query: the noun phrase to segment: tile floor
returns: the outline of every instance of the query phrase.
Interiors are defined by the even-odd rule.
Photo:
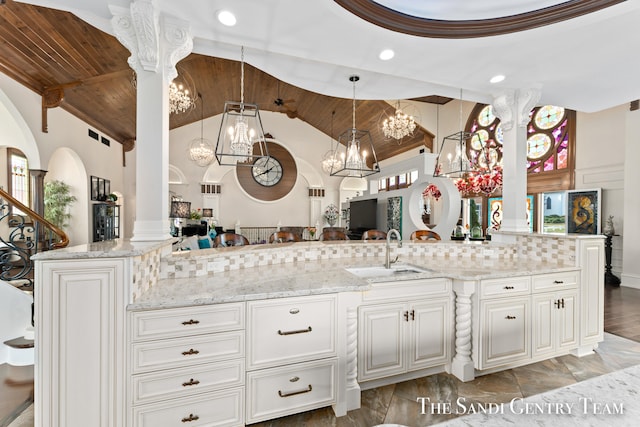
[[[621,287],[606,287],[605,295],[605,339],[595,354],[580,358],[568,355],[501,372],[480,377],[471,382],[463,383],[451,375],[444,373],[362,392],[362,408],[350,412],[344,417],[336,418],[330,408],[324,408],[295,415],[252,425],[254,427],[369,427],[384,423],[418,427],[432,425],[451,419],[455,415],[422,414],[415,397],[430,397],[432,401],[454,401],[461,396],[469,403],[507,402],[516,397],[527,397],[569,385],[631,366],[640,364],[640,290]],[[9,427],[33,427],[33,405],[17,419]]]

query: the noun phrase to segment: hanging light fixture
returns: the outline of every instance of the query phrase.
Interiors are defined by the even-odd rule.
[[[331,123],[330,144],[330,150],[325,153],[323,157],[322,164],[322,168],[325,173],[330,174],[335,170],[338,170],[342,162],[336,156],[336,151],[333,146],[333,126],[335,111],[332,111]]]
[[[401,108],[399,99],[395,108],[395,113],[385,118],[382,125],[382,130],[385,138],[401,141],[404,137],[413,135],[413,132],[416,128],[415,118],[411,115],[406,114]]]
[[[244,103],[244,47],[241,47],[241,102],[231,101],[226,101],[215,151],[215,157],[220,165],[237,165],[252,166],[259,159],[265,160],[269,158],[266,142],[257,104]]]
[[[201,94],[197,94],[201,102],[201,132],[200,138],[196,138],[191,141],[189,149],[189,156],[191,160],[195,162],[200,166],[204,167],[210,164],[214,158],[214,150],[210,141],[203,136],[204,112],[204,103]]]
[[[194,109],[197,101],[196,95],[195,85],[189,74],[182,68],[177,66],[176,66],[180,76],[173,80],[169,86],[169,108],[170,114],[175,114],[188,112]],[[137,88],[137,73],[134,71],[131,78],[131,83],[134,88]]]
[[[355,85],[359,78],[357,75],[351,75],[349,79],[353,84],[352,121],[352,128],[342,133],[338,139],[338,143],[334,152],[334,158],[338,159],[339,163],[338,167],[332,170],[330,176],[338,176],[363,177],[380,172],[380,171],[370,132],[356,129],[356,108]],[[367,166],[371,163],[372,167]]]
[[[470,142],[474,134],[463,130],[462,123],[462,89],[460,92],[460,99],[459,128],[462,130],[443,138],[436,163],[436,167],[434,173],[434,177],[445,176],[443,177],[459,178],[467,176],[475,172],[467,155],[467,142]]]

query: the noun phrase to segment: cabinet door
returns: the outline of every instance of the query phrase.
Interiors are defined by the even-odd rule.
[[[408,369],[413,370],[436,366],[445,363],[448,359],[449,353],[450,321],[450,300],[444,299],[427,302],[412,304],[409,313],[410,325],[408,352]]]
[[[546,294],[534,295],[532,299],[533,323],[533,344],[532,351],[534,357],[546,353],[550,353],[555,350],[556,328],[554,317],[554,309],[556,309],[553,304],[554,294]]]
[[[580,278],[581,311],[580,326],[580,345],[595,344],[603,340],[604,322],[604,239],[590,239],[588,240],[578,240],[578,262],[582,270]]]
[[[125,262],[121,259],[102,259],[104,260],[46,261],[37,263],[36,282],[44,286],[36,286],[36,360],[35,380],[37,385],[35,399],[40,403],[36,407],[36,419],[48,427],[106,427],[124,425],[122,385],[124,377],[124,317]]]
[[[481,316],[482,338],[481,365],[480,369],[506,364],[530,358],[530,329],[529,298],[512,298],[514,299],[483,302]]]
[[[558,337],[557,344],[559,349],[566,348],[575,348],[578,344],[578,324],[577,291],[568,291],[557,294],[560,307],[556,312]]]
[[[404,319],[406,312],[408,317],[407,305],[401,303],[369,306],[362,306],[359,310],[358,335],[358,379],[361,381],[384,377],[405,372],[406,368],[404,345],[408,319]]]

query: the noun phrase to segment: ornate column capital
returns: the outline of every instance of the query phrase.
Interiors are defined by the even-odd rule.
[[[168,84],[178,75],[175,65],[192,51],[193,43],[189,23],[174,17],[160,14],[157,10],[155,0],[134,0],[128,8],[109,5],[112,16],[111,23],[118,41],[126,47],[131,53],[128,62],[131,68],[137,72],[142,71],[149,71],[154,72],[163,71]]]
[[[500,118],[503,130],[507,131],[513,128],[514,122],[517,126],[526,127],[529,121],[529,113],[539,100],[541,96],[541,90],[533,87],[528,89],[508,90],[501,94],[495,96],[492,105],[496,116]]]

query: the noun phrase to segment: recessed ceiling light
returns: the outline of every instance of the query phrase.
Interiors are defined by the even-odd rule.
[[[505,81],[505,76],[503,75],[495,75],[490,79],[490,83],[498,83],[503,81],[504,79]]]
[[[222,10],[217,13],[217,17],[220,23],[221,23],[226,26],[233,26],[237,23],[235,15],[231,12],[226,10]]]
[[[393,50],[389,49],[384,49],[386,50],[382,50],[379,55],[379,59],[384,60],[389,60],[393,58],[395,54],[395,53]]]

